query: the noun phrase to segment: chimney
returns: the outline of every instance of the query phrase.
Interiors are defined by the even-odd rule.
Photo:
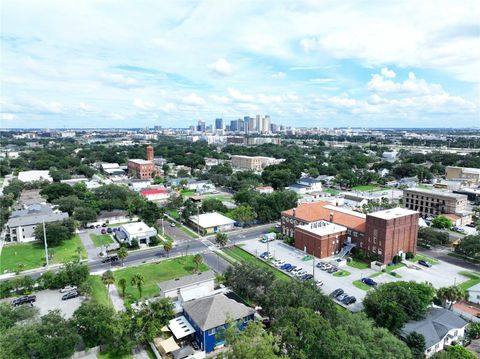
[[[154,150],[152,146],[150,145],[148,145],[146,149],[147,160],[149,161],[153,161],[154,159]]]

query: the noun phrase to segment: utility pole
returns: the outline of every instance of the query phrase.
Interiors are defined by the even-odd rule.
[[[47,269],[49,266],[48,250],[46,236],[46,231],[45,222],[43,219],[43,227],[44,245],[45,249],[46,265]]]
[[[197,206],[197,234],[200,238],[200,222],[199,209],[200,209],[198,205]]]

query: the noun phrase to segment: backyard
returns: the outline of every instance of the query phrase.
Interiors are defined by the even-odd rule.
[[[99,247],[108,245],[114,242],[110,234],[101,234],[99,235],[91,233],[90,236],[95,246],[95,247]]]
[[[41,267],[45,264],[45,252],[43,243],[37,242],[29,243],[7,245],[3,247],[0,258],[0,273],[4,273],[5,271],[14,272],[18,269],[18,264],[23,264],[22,270],[26,270]],[[50,253],[53,254],[50,260],[50,263],[61,263],[69,261],[73,259],[78,258],[78,254],[77,250],[80,250],[81,258],[83,259],[87,258],[86,253],[78,234],[71,239],[63,241],[57,246],[48,248]]]
[[[186,256],[154,263],[141,265],[136,267],[125,268],[114,272],[115,282],[118,290],[121,294],[121,288],[117,285],[120,278],[125,278],[127,282],[125,302],[132,303],[139,299],[139,293],[136,286],[135,287],[130,284],[132,277],[137,274],[141,274],[145,279],[145,283],[142,288],[142,294],[144,298],[152,297],[160,294],[158,283],[168,280],[192,274],[194,272],[195,266],[193,262],[193,256]],[[198,269],[203,272],[210,268],[205,264],[201,264]]]

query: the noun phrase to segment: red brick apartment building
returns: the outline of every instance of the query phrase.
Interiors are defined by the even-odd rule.
[[[297,208],[284,211],[281,219],[282,233],[295,238],[295,246],[299,249],[303,250],[320,258],[324,258],[338,254],[346,244],[351,243],[368,252],[377,254],[382,262],[390,263],[395,255],[400,255],[409,251],[415,253],[417,238],[419,212],[401,208],[396,208],[372,213],[367,215],[347,209],[335,206],[327,202],[317,202],[315,203],[302,203]]]
[[[147,160],[139,159],[130,159],[127,164],[128,170],[129,175],[136,178],[141,179],[150,179],[157,175],[160,175],[160,171],[157,167],[154,162],[154,148],[149,144],[146,148],[146,152]]]

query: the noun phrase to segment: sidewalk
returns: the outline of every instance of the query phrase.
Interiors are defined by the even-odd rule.
[[[109,296],[116,311],[121,311],[125,310],[125,306],[124,305],[123,300],[120,296],[119,292],[114,284],[113,284],[109,286]]]

